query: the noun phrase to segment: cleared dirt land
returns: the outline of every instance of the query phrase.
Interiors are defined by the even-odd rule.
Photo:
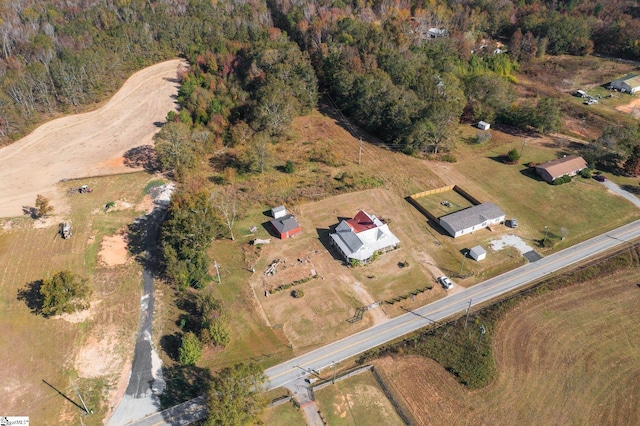
[[[20,216],[23,206],[33,205],[38,192],[50,198],[57,211],[65,211],[66,201],[56,185],[61,179],[103,175],[125,172],[132,170],[124,166],[122,156],[127,150],[133,147],[152,143],[152,137],[159,130],[158,123],[164,122],[167,112],[175,108],[175,96],[177,92],[176,71],[182,61],[176,59],[158,64],[142,70],[133,75],[107,103],[95,111],[56,119],[41,126],[24,138],[0,150],[0,180],[2,187],[0,194],[0,217]]]
[[[637,326],[640,316],[637,307],[640,302],[640,290],[637,284],[640,277],[640,271],[633,270],[596,282],[589,282],[549,293],[524,302],[507,315],[497,331],[494,346],[498,375],[497,380],[484,389],[469,392],[438,364],[429,359],[415,356],[381,359],[376,364],[394,393],[412,412],[418,425],[455,424],[569,424],[594,425],[607,424],[634,425],[640,417],[640,330]]]

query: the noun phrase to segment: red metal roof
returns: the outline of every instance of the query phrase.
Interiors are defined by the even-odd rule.
[[[365,212],[361,210],[356,215],[353,219],[346,220],[347,224],[353,229],[354,233],[358,233],[370,229],[377,227],[372,220]]]

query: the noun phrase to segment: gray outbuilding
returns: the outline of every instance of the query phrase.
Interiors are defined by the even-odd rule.
[[[487,254],[486,250],[482,247],[478,245],[478,246],[473,247],[469,252],[469,256],[476,261],[480,261],[485,259]]]

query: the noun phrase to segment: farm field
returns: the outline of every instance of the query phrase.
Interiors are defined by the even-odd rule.
[[[485,388],[469,392],[435,361],[417,356],[388,357],[374,362],[393,392],[412,413],[418,424],[532,424],[548,423],[593,425],[608,424],[634,425],[640,415],[640,360],[638,349],[640,331],[636,325],[640,319],[637,309],[640,298],[637,284],[640,273],[635,267],[607,278],[588,282],[549,292],[522,302],[506,316],[497,329],[493,346],[498,374],[496,380]]]
[[[128,223],[151,208],[151,199],[144,195],[146,184],[155,185],[161,183],[144,172],[82,181],[95,189],[91,194],[75,194],[68,197],[71,213],[67,216],[54,215],[43,222],[24,217],[2,220],[0,231],[0,310],[0,331],[4,342],[10,342],[12,348],[0,354],[0,368],[3,372],[3,391],[0,397],[0,405],[6,412],[29,416],[34,424],[51,425],[79,423],[80,410],[66,401],[41,380],[46,381],[74,400],[70,379],[75,380],[87,403],[95,413],[83,419],[88,424],[99,424],[111,405],[121,379],[128,380],[127,360],[131,358],[138,324],[141,287],[141,269],[139,264],[128,255],[124,235]],[[48,319],[33,313],[25,300],[19,300],[19,292],[38,280],[48,277],[65,268],[87,278],[93,291],[90,310]],[[71,219],[74,227],[72,237],[64,240],[57,236],[57,224],[63,220]],[[78,185],[77,181],[60,184],[61,192]],[[115,206],[106,213],[103,206],[113,200]]]
[[[315,392],[315,396],[318,402],[319,410],[328,424],[333,425],[358,425],[362,424],[369,425],[378,424],[392,426],[400,426],[404,424],[398,415],[371,372],[366,372],[335,383]]]

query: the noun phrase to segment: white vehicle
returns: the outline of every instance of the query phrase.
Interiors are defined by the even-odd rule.
[[[443,288],[447,290],[452,288],[453,286],[453,284],[451,280],[446,276],[442,276],[437,279],[439,283],[443,286]]]

